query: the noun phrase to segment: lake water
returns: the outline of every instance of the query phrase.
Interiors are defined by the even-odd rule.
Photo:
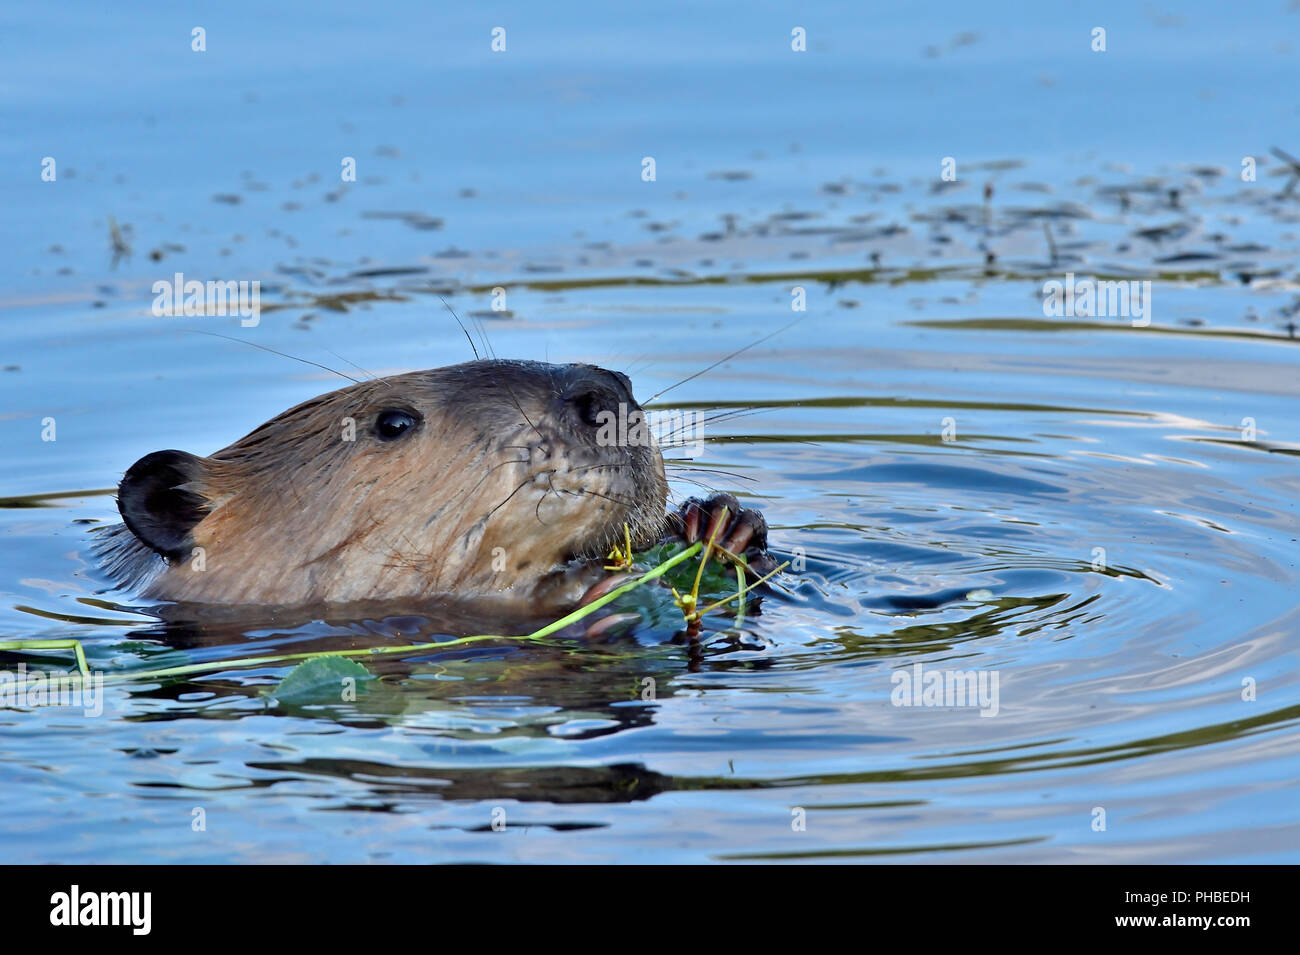
[[[275,8],[238,1],[198,14],[162,4],[5,11],[0,79],[4,273],[0,325],[0,640],[78,640],[106,683],[102,711],[17,705],[0,708],[0,845],[6,862],[710,861],[1300,862],[1300,634],[1299,189],[1278,150],[1300,155],[1296,3],[1267,3],[1154,5],[1005,3],[990,11],[950,2],[895,7],[659,4],[612,12],[604,6],[497,4],[490,13],[403,3]],[[207,455],[340,378],[244,342],[358,374],[436,367],[473,357],[441,299],[482,329],[497,355],[617,367],[648,397],[753,342],[753,347],[664,396],[666,408],[757,410],[710,424],[699,477],[763,509],[788,570],[755,615],[714,615],[694,653],[662,623],[605,645],[487,644],[389,661],[357,703],[289,706],[265,698],[289,665],[234,666],[184,679],[123,679],[130,671],[320,648],[434,640],[437,629],[413,617],[210,628],[165,626],[103,579],[89,550],[95,528],[117,521],[114,485],[140,455],[172,446]],[[186,278],[261,281],[261,319],[154,317],[152,284]],[[1046,315],[1044,285],[1096,279],[1152,284],[1129,314]],[[996,680],[995,706],[902,705],[901,688],[958,671]],[[5,670],[71,667],[68,650],[0,653]]]

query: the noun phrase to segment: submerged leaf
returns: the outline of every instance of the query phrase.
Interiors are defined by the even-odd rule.
[[[364,682],[375,678],[366,668],[349,659],[339,656],[323,656],[309,659],[296,666],[279,685],[269,691],[268,696],[282,703],[329,703],[348,702],[355,698],[355,694],[365,691]]]

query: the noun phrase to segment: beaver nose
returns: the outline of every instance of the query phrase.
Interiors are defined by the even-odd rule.
[[[578,371],[560,396],[562,401],[572,409],[579,420],[588,426],[596,427],[602,424],[601,412],[608,412],[617,420],[621,408],[623,416],[636,407],[630,393],[626,377],[592,366],[575,366]]]
[[[572,408],[581,422],[592,427],[596,427],[603,423],[601,419],[602,412],[607,412],[617,418],[620,404],[619,396],[610,388],[594,384],[584,384],[564,394],[564,401]]]

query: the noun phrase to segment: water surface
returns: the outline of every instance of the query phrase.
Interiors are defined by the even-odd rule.
[[[112,487],[138,456],[171,446],[206,455],[341,379],[246,342],[358,374],[434,367],[472,357],[442,298],[506,356],[598,363],[626,371],[647,397],[800,318],[800,322],[663,396],[676,409],[756,409],[711,425],[699,476],[764,509],[775,551],[797,562],[755,615],[713,618],[696,653],[663,620],[611,644],[544,647],[500,643],[371,664],[381,679],[353,704],[275,706],[262,693],[288,666],[236,667],[189,679],[113,682],[98,718],[54,707],[0,709],[3,857],[18,862],[855,861],[1297,862],[1298,579],[1297,254],[1300,201],[1275,147],[1298,154],[1294,13],[1280,3],[1155,7],[1006,4],[990,13],[947,2],[897,10],[664,7],[615,13],[571,4],[476,11],[318,4],[291,13],[235,2],[208,14],[70,7],[72,20],[8,10],[1,80],[5,290],[0,299],[0,621],[7,639],[80,639],[93,666],[110,673],[311,648],[434,639],[437,627],[409,617],[194,629],[164,626],[97,574],[89,546],[95,529],[117,520]],[[262,320],[155,318],[151,285],[175,274],[262,281]],[[1150,324],[1122,316],[1045,317],[1042,286],[1067,274],[1152,282]],[[893,705],[897,678],[916,667],[998,675],[998,709]],[[5,667],[69,667],[67,652],[4,654]],[[507,26],[507,52],[491,53],[490,29]],[[1108,52],[1091,52],[1089,30],[1106,26]],[[793,26],[808,30],[808,53],[789,50]],[[339,181],[343,157],[357,160],[358,182]],[[189,48],[196,22],[207,29],[207,52]],[[57,181],[39,180],[43,156],[57,159]]]

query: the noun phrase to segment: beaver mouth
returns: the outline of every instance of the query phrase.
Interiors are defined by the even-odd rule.
[[[563,561],[600,559],[630,534],[634,543],[643,544],[652,541],[662,529],[666,496],[662,460],[656,448],[579,446],[557,435],[545,435],[530,446],[527,506],[531,506],[537,532],[562,537],[560,552]]]
[[[644,549],[652,545],[663,533],[666,522],[663,497],[659,497],[653,489],[647,488],[644,496],[635,508],[611,515],[605,520],[595,523],[583,537],[574,542],[566,559],[573,560],[587,560],[605,558],[616,547],[621,547],[627,539],[635,550]]]

